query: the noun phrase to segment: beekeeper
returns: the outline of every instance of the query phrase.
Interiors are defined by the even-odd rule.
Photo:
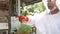
[[[45,12],[40,13],[40,15],[35,15],[30,22],[35,24],[35,25],[37,29],[37,34],[60,34],[60,0],[42,0],[42,1],[44,4],[46,8]]]

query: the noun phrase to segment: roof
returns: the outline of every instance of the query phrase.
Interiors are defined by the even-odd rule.
[[[21,5],[23,1],[26,5],[28,5],[33,4],[39,2],[43,0],[21,0]]]

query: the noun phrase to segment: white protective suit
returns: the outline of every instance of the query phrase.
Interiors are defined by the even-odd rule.
[[[50,13],[49,15],[49,10],[47,6],[47,0],[43,0],[43,2],[46,8],[45,12],[41,12],[43,13],[37,15],[37,14],[32,17],[30,21],[30,23],[36,24],[35,25],[37,29],[37,34],[60,34],[60,11],[56,14],[51,15]],[[60,5],[59,7],[60,3],[60,0],[56,0],[57,7],[60,8]]]

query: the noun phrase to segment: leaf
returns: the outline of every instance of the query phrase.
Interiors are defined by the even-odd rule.
[[[28,32],[29,30],[31,33],[32,27],[26,24],[21,24],[21,27],[18,28],[18,30],[23,32],[24,33]]]

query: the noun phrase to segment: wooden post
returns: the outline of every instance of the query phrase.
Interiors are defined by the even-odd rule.
[[[8,21],[9,27],[8,34],[11,34],[11,0],[9,0],[9,12]]]

